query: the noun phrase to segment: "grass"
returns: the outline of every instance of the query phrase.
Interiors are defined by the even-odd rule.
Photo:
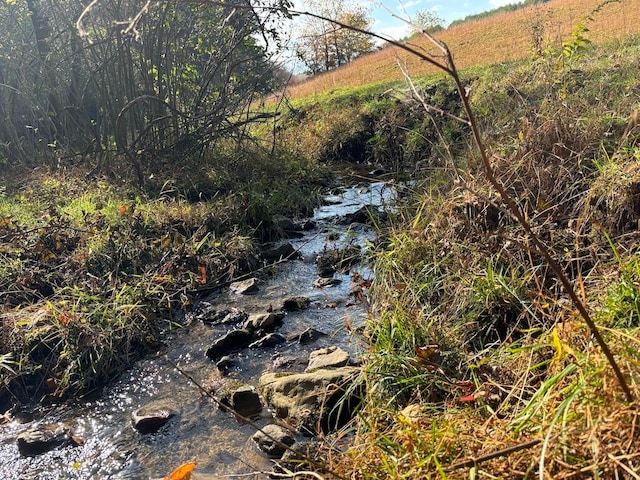
[[[635,478],[640,470],[636,402],[627,402],[615,376],[588,329],[538,251],[530,248],[521,227],[500,208],[501,202],[485,179],[472,147],[452,151],[437,144],[431,151],[449,155],[445,161],[414,172],[413,194],[395,215],[376,257],[373,314],[365,334],[370,346],[366,367],[367,397],[356,424],[357,435],[350,449],[331,467],[352,478]],[[495,171],[564,269],[583,301],[587,304],[619,364],[636,399],[640,393],[638,301],[640,285],[638,253],[640,210],[638,203],[638,81],[640,53],[638,37],[601,46],[591,44],[568,55],[552,48],[536,59],[478,70],[469,86]]]
[[[279,236],[274,214],[299,215],[315,207],[320,189],[330,178],[327,169],[310,161],[276,152],[264,157],[257,152],[241,157],[219,153],[214,162],[199,163],[196,177],[193,172],[165,171],[143,189],[105,178],[86,181],[83,170],[51,171],[41,168],[16,178],[6,178],[0,201],[0,281],[1,301],[0,368],[2,401],[57,401],[99,388],[161,342],[166,331],[180,326],[180,312],[190,307],[203,286],[212,287],[235,278],[260,266],[259,243]]]
[[[493,16],[477,21],[464,23],[438,33],[436,37],[447,44],[455,54],[455,60],[459,69],[464,70],[477,66],[512,61],[530,57],[537,45],[559,44],[570,38],[576,24],[584,20],[603,0],[552,0],[547,3]],[[343,88],[403,80],[403,75],[397,64],[403,64],[413,78],[435,74],[434,68],[394,47],[389,47],[358,59],[340,68],[293,86],[289,90],[289,95],[295,98],[304,98]],[[608,5],[594,17],[595,22],[588,22],[590,37],[594,42],[600,43],[640,33],[638,23],[633,20],[640,16],[640,5],[632,1],[622,1]],[[430,51],[429,43],[420,38],[413,38],[408,42],[422,50]]]

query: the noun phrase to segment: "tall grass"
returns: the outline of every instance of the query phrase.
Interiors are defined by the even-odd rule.
[[[503,197],[485,177],[470,148],[467,160],[449,159],[464,168],[439,170],[434,183],[428,188],[434,170],[425,170],[426,178],[415,189],[414,199],[386,232],[386,247],[378,253],[373,290],[375,315],[367,327],[372,346],[367,368],[369,395],[355,445],[344,459],[343,468],[356,470],[356,478],[619,478],[638,473],[635,455],[640,448],[634,403],[629,401],[605,353],[594,343],[592,326],[583,320],[540,251],[501,204]],[[521,63],[505,72],[500,66],[481,75],[469,86],[481,129],[486,132],[492,170],[521,210],[537,236],[549,246],[581,301],[586,304],[617,362],[631,396],[638,396],[637,301],[639,288],[636,252],[640,211],[636,200],[638,176],[636,153],[640,132],[637,120],[637,79],[640,54],[637,38],[604,48],[588,47],[586,53],[558,63],[560,51],[550,51],[537,60]]]

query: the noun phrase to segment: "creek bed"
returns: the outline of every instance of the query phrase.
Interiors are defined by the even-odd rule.
[[[27,423],[15,421],[4,424],[0,430],[0,476],[8,478],[48,480],[67,479],[139,479],[162,478],[178,466],[189,461],[198,462],[193,478],[210,479],[237,474],[270,471],[271,462],[259,453],[252,440],[253,426],[239,424],[231,414],[220,411],[212,400],[203,395],[197,386],[174,368],[173,363],[202,384],[218,370],[205,353],[212,341],[228,330],[227,326],[209,326],[195,320],[186,327],[177,329],[168,336],[164,350],[142,360],[106,388],[98,400],[65,405],[41,418]],[[344,219],[369,205],[376,209],[392,204],[396,192],[381,181],[340,190],[328,197],[326,205],[317,209],[312,219],[316,226],[299,238],[288,241],[302,256],[268,268],[266,274],[260,277],[259,292],[253,295],[242,295],[226,290],[204,299],[215,308],[237,308],[249,313],[262,313],[281,304],[284,299],[294,296],[306,297],[311,301],[308,310],[287,313],[279,332],[290,340],[276,347],[244,349],[234,355],[235,365],[228,375],[256,387],[260,374],[274,370],[274,359],[281,357],[300,359],[299,365],[291,367],[291,371],[302,371],[310,351],[329,346],[337,346],[349,352],[352,359],[357,359],[363,347],[346,326],[356,328],[366,320],[367,312],[366,303],[351,296],[353,273],[369,278],[371,272],[362,264],[353,265],[349,271],[333,275],[342,282],[333,287],[315,288],[312,283],[318,278],[315,258],[324,251],[349,245],[364,247],[375,236],[371,229],[359,223],[345,223]],[[84,441],[82,445],[57,448],[37,456],[25,457],[18,450],[16,437],[38,422],[45,423],[62,422]],[[170,402],[179,413],[157,432],[143,435],[131,426],[131,413],[140,407],[160,400]],[[294,337],[308,328],[314,328],[326,334],[307,345],[300,344]],[[256,423],[262,426],[269,423],[270,413],[265,409]],[[265,473],[256,473],[256,478],[265,478]]]

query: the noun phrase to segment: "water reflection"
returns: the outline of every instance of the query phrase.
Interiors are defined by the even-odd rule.
[[[223,412],[194,385],[172,367],[167,358],[201,383],[218,371],[204,353],[214,339],[229,327],[210,327],[195,322],[187,328],[172,335],[168,349],[138,363],[110,386],[99,400],[74,406],[40,421],[46,423],[64,421],[84,442],[81,446],[60,448],[35,457],[20,456],[15,438],[33,424],[13,422],[4,425],[0,433],[0,477],[41,480],[76,479],[135,479],[162,478],[179,465],[189,461],[197,461],[200,474],[223,475],[263,471],[269,467],[269,461],[257,453],[251,441],[252,427],[238,424],[232,416]],[[262,371],[273,370],[274,359],[297,358],[300,371],[310,350],[336,344],[357,357],[360,345],[345,330],[345,320],[355,326],[365,321],[366,311],[362,305],[349,305],[350,275],[335,274],[343,282],[331,288],[317,289],[311,284],[318,277],[314,259],[323,249],[341,247],[350,243],[363,246],[374,237],[367,227],[341,225],[334,219],[356,212],[364,206],[385,206],[394,202],[395,190],[382,183],[375,183],[367,186],[345,189],[328,198],[329,204],[318,209],[313,218],[317,227],[302,238],[290,241],[302,255],[302,259],[281,264],[271,276],[262,281],[260,295],[244,296],[225,292],[207,300],[221,308],[235,307],[251,313],[263,312],[270,306],[279,305],[285,297],[295,295],[308,297],[311,302],[308,310],[288,314],[279,332],[290,338],[311,327],[327,334],[306,347],[293,340],[276,347],[241,351],[230,374],[255,386]],[[159,400],[168,401],[179,413],[155,434],[141,435],[131,426],[131,413],[140,407]],[[367,278],[370,273],[364,266],[353,268]]]

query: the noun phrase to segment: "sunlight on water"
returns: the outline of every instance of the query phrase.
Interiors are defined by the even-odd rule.
[[[213,340],[228,328],[222,326],[210,327],[195,323],[176,333],[169,339],[167,351],[139,362],[108,388],[99,400],[76,406],[42,420],[43,423],[64,422],[85,443],[80,446],[59,448],[35,457],[22,457],[17,448],[16,437],[34,424],[6,423],[0,431],[0,478],[29,480],[88,479],[135,479],[162,478],[183,462],[198,461],[198,471],[221,475],[266,470],[271,463],[258,453],[250,440],[253,430],[249,425],[241,425],[230,415],[220,411],[212,401],[201,394],[198,388],[174,369],[168,358],[201,383],[218,371],[204,353]],[[273,369],[274,358],[283,355],[304,359],[309,351],[335,344],[357,357],[361,347],[345,328],[345,321],[357,326],[366,319],[366,309],[361,305],[349,306],[350,274],[335,274],[343,282],[335,287],[320,289],[311,286],[317,275],[314,259],[323,248],[334,248],[354,243],[363,246],[375,236],[372,231],[360,225],[350,227],[331,222],[336,218],[355,212],[364,206],[392,204],[396,192],[383,183],[347,189],[327,199],[332,203],[318,209],[313,218],[319,226],[302,238],[290,241],[301,253],[304,259],[283,263],[273,276],[262,282],[260,295],[245,296],[224,292],[208,300],[220,308],[237,307],[250,313],[263,312],[270,306],[277,307],[286,297],[302,295],[312,300],[309,310],[288,313],[279,332],[291,339],[310,326],[327,334],[307,347],[291,340],[279,346],[258,350],[246,350],[237,355],[238,365],[231,374],[253,386],[262,372]],[[180,413],[154,434],[142,435],[132,428],[131,413],[140,407],[156,401],[166,401]],[[353,268],[367,278],[372,273],[361,265]],[[267,424],[269,419],[261,419],[258,423]]]

